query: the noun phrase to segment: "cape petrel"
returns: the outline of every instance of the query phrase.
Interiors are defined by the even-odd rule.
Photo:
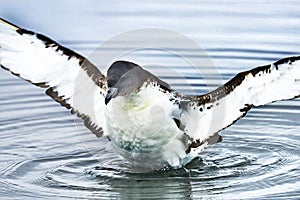
[[[242,117],[253,107],[281,100],[293,99],[300,95],[300,56],[285,58],[268,65],[257,67],[248,71],[241,72],[222,86],[206,94],[195,96],[186,96],[175,91],[165,82],[135,63],[124,61],[115,61],[107,71],[107,76],[103,75],[94,65],[82,56],[45,36],[19,27],[0,18],[0,61],[1,67],[39,87],[45,88],[46,94],[82,119],[86,127],[98,137],[104,136],[109,138],[118,153],[135,165],[153,168],[162,168],[166,166],[180,167],[209,145],[219,142],[222,138],[218,133],[235,122]]]

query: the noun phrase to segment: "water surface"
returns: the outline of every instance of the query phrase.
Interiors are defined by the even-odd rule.
[[[300,99],[281,102],[254,109],[234,125],[222,132],[223,142],[217,144],[207,150],[184,169],[171,170],[163,172],[136,173],[126,162],[115,153],[105,138],[98,139],[84,128],[74,124],[74,117],[44,94],[42,89],[35,87],[3,70],[0,70],[0,195],[1,199],[72,199],[76,198],[91,199],[106,199],[110,198],[127,199],[300,199],[300,181],[299,177],[300,167],[300,124],[299,120],[300,106]],[[217,83],[224,82],[240,71],[275,61],[281,58],[300,54],[300,25],[299,21],[300,5],[299,1],[221,1],[191,1],[183,3],[179,1],[124,2],[114,1],[55,1],[21,1],[1,0],[0,16],[23,27],[43,33],[55,39],[66,46],[86,56],[103,42],[118,34],[136,29],[149,28],[161,28],[175,31],[190,38],[205,49],[217,68],[220,76],[213,76],[210,83],[191,72],[191,66],[174,55],[159,50],[146,50],[123,56],[142,65],[149,65],[151,71],[171,83],[177,89],[190,93],[202,93],[216,87]],[[158,65],[179,71],[184,79],[160,73]],[[196,55],[183,45],[184,51],[191,57]],[[97,143],[97,156],[91,153],[91,148]],[[111,51],[126,47],[126,42]]]

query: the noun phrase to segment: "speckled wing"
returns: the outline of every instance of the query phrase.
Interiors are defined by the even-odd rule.
[[[46,88],[46,93],[63,106],[75,113],[84,120],[85,125],[95,134],[99,137],[103,135],[103,127],[105,124],[105,111],[104,96],[106,92],[107,85],[105,77],[95,66],[82,56],[62,46],[45,36],[37,33],[20,28],[0,18],[0,63],[3,68],[39,87]]]
[[[224,85],[211,92],[204,95],[191,97],[189,102],[181,105],[183,110],[181,117],[181,122],[185,125],[184,130],[192,139],[191,147],[197,147],[203,144],[217,133],[235,122],[246,114],[248,110],[254,106],[259,106],[281,100],[286,100],[298,97],[300,94],[300,56],[296,57],[291,57],[282,59],[272,64],[259,67],[238,74]]]

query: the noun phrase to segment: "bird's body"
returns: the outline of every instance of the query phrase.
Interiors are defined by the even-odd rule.
[[[220,131],[229,126],[242,117],[254,106],[261,106],[275,101],[291,99],[300,96],[300,57],[293,57],[285,58],[271,64],[255,68],[238,74],[224,85],[206,94],[195,96],[185,96],[174,91],[169,85],[141,67],[131,62],[125,61],[116,61],[109,68],[106,77],[90,62],[80,55],[64,47],[44,36],[18,27],[0,18],[0,63],[3,68],[40,87],[46,88],[46,94],[78,116],[83,119],[85,125],[98,137],[105,136],[109,138],[118,153],[135,165],[153,169],[159,169],[167,166],[180,167],[186,163],[206,147],[221,141]]]
[[[174,119],[179,117],[181,113],[178,102],[173,98],[173,94],[162,90],[157,85],[149,84],[145,84],[139,91],[128,96],[119,96],[113,99],[108,105],[106,111],[107,128],[112,142],[118,152],[128,160],[137,165],[148,162],[147,166],[155,167],[159,166],[160,167],[168,165],[175,166],[181,166],[182,162],[181,161],[186,155],[185,151],[188,146],[186,137],[181,129],[177,125]]]

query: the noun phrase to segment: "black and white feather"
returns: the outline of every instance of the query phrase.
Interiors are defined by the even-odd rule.
[[[291,99],[300,96],[300,57],[291,57],[282,59],[272,64],[259,67],[238,74],[224,85],[209,93],[198,96],[184,96],[171,89],[169,85],[141,67],[133,63],[125,61],[117,61],[109,68],[107,78],[90,62],[79,54],[62,46],[45,36],[18,27],[0,18],[0,64],[5,69],[37,86],[45,88],[48,95],[84,120],[86,126],[99,137],[105,135],[109,137],[119,153],[128,160],[137,165],[147,166],[151,168],[159,168],[169,165],[177,167],[181,166],[203,149],[209,145],[221,141],[220,131],[229,126],[242,117],[254,106],[261,106],[275,101]]]
[[[95,66],[82,56],[60,45],[46,36],[20,28],[0,18],[0,61],[1,67],[10,71],[14,74],[38,86],[46,89],[46,93],[63,106],[75,113],[84,120],[86,126],[99,137],[103,135],[103,127],[105,124],[104,111],[105,109],[104,98],[107,89],[105,77]],[[89,106],[91,101],[95,104],[93,110]],[[91,94],[102,94],[100,95],[93,95],[94,99],[90,99],[85,97],[91,97]],[[100,114],[96,117],[94,112],[95,110]]]
[[[232,79],[222,86],[211,92],[203,95],[191,97],[189,103],[182,106],[183,111],[181,120],[185,127],[184,131],[192,138],[192,142],[194,147],[200,146],[209,138],[220,131],[231,125],[246,114],[253,106],[261,106],[275,101],[292,99],[298,97],[300,94],[300,56],[285,58],[271,64],[255,68],[251,70],[239,73]]]

